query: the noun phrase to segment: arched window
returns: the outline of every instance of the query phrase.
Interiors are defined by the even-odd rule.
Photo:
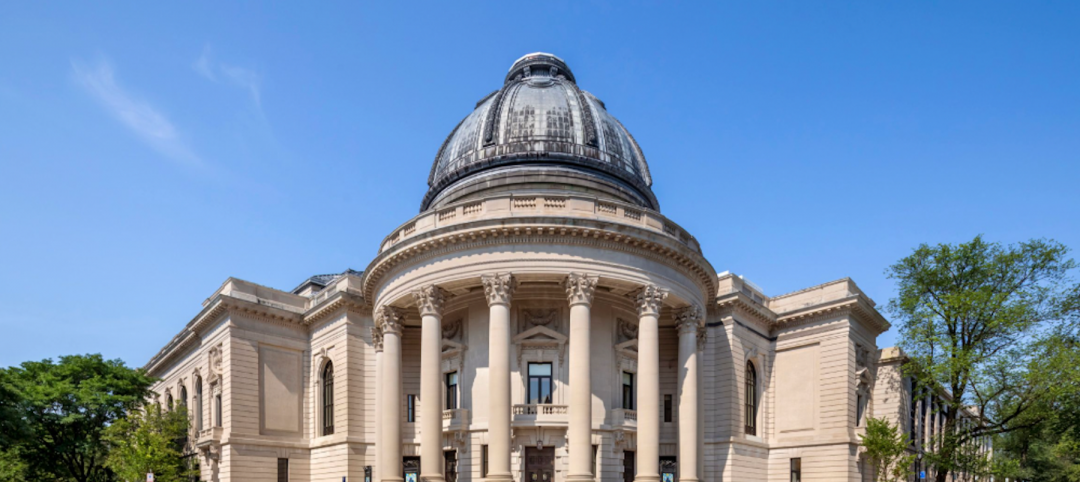
[[[172,394],[167,392],[166,395],[166,407],[171,410],[173,407],[174,402]]]
[[[756,423],[758,403],[757,396],[757,380],[756,371],[752,362],[747,362],[745,378],[745,433],[748,435],[756,435]]]
[[[196,431],[201,431],[203,428],[203,422],[202,417],[203,413],[202,406],[203,397],[202,383],[201,377],[196,377],[195,382],[195,421]]]
[[[322,435],[330,435],[334,433],[334,418],[333,367],[331,362],[327,362],[322,372],[321,378],[322,382]]]
[[[187,397],[188,395],[186,389],[186,387],[182,386],[181,386],[179,391],[180,397],[180,405],[186,407],[188,403]]]

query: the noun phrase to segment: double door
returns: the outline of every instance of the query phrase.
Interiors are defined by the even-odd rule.
[[[554,447],[536,448],[531,448],[527,447],[525,450],[525,477],[524,482],[553,482],[554,466],[555,460]]]

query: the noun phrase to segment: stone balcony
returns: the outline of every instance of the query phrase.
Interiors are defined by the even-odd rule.
[[[637,429],[637,414],[635,410],[624,409],[620,408],[612,411],[612,423],[614,427],[622,428]]]
[[[540,404],[515,404],[512,409],[513,421],[513,426],[568,426],[568,405]]]
[[[452,409],[444,410],[442,414],[442,425],[444,431],[453,431],[460,430],[466,427],[468,423],[469,413],[468,409],[460,408],[456,409]]]
[[[198,431],[196,439],[196,446],[200,448],[207,447],[207,446],[220,444],[223,431],[223,427],[213,427]]]

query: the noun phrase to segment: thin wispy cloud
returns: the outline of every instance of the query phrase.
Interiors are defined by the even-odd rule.
[[[206,45],[198,59],[193,62],[192,67],[199,75],[213,82],[219,82],[219,79],[247,91],[256,106],[261,110],[261,95],[260,90],[262,79],[261,75],[255,70],[218,61],[213,58],[211,46]]]
[[[110,114],[154,149],[175,161],[191,165],[201,164],[200,160],[188,146],[173,123],[152,105],[127,91],[119,85],[112,67],[106,60],[99,60],[92,64],[73,59],[71,63],[74,78],[76,82],[101,104]]]

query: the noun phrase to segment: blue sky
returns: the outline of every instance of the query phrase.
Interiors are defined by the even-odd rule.
[[[0,331],[0,367],[70,353],[99,352],[140,367],[199,311],[201,304],[229,275],[288,290],[311,274],[366,268],[382,238],[417,212],[431,162],[445,136],[480,98],[498,87],[511,62],[527,52],[550,51],[567,60],[583,88],[596,94],[635,136],[647,156],[663,212],[696,235],[716,270],[741,273],[774,295],[849,276],[882,306],[894,293],[883,270],[922,242],[962,242],[980,233],[1003,243],[1048,236],[1080,249],[1080,2],[835,2],[664,3],[596,2],[453,3],[352,2],[277,6],[232,2],[135,3],[107,10],[86,3],[8,2],[0,6]],[[890,332],[878,340],[881,347],[895,342]]]

